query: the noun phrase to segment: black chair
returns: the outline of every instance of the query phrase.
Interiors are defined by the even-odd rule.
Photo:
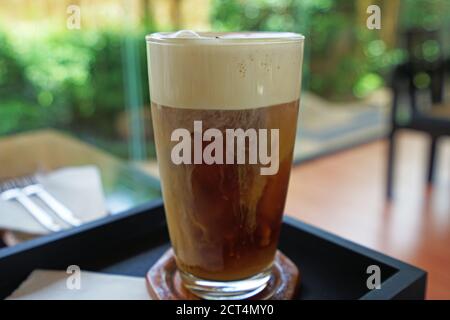
[[[411,129],[427,133],[431,139],[428,163],[427,181],[432,184],[434,175],[438,141],[440,137],[450,135],[450,102],[446,105],[443,100],[445,79],[448,74],[449,61],[445,61],[441,55],[433,58],[420,56],[420,52],[423,48],[425,41],[438,41],[438,33],[420,30],[413,30],[407,33],[407,47],[409,55],[409,61],[394,68],[391,86],[393,90],[393,102],[391,114],[391,129],[389,135],[388,166],[387,171],[387,198],[391,199],[393,195],[393,183],[396,133],[402,129]],[[429,103],[420,102],[418,97],[428,98]],[[400,105],[400,100],[406,96],[407,102]],[[427,85],[423,88],[420,79]]]

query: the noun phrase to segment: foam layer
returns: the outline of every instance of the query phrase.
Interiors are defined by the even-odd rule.
[[[198,33],[190,31],[180,31],[176,33],[160,33],[147,36],[150,79],[150,88],[151,98],[154,103],[171,107],[195,109],[204,109],[237,110],[269,106],[299,100],[301,81],[301,66],[303,55],[303,37],[297,34],[287,33]]]

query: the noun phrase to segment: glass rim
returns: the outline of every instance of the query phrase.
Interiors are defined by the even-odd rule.
[[[292,32],[271,32],[263,31],[229,32],[197,32],[189,30],[181,30],[176,32],[158,32],[147,35],[145,37],[147,43],[190,45],[188,44],[202,45],[241,45],[264,44],[276,44],[302,42],[304,41],[305,37],[300,34]],[[181,36],[176,36],[181,34],[185,34]]]

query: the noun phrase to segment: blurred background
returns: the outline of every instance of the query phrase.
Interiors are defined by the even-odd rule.
[[[450,54],[450,1],[444,0],[103,0],[9,0],[0,2],[0,164],[0,180],[41,170],[46,171],[65,166],[93,164],[100,168],[108,212],[118,212],[160,196],[157,170],[149,104],[145,35],[152,32],[184,29],[224,31],[255,30],[298,32],[306,36],[301,108],[293,171],[286,211],[294,216],[358,242],[431,270],[429,298],[450,298],[450,257],[447,249],[450,244],[450,162],[448,97],[448,61]],[[377,5],[381,10],[381,29],[369,29],[367,24],[369,5]],[[429,188],[432,182],[436,186],[430,194]],[[437,163],[432,169],[427,163]]]
[[[247,1],[233,0],[101,0],[94,3],[80,0],[11,0],[2,2],[0,8],[0,136],[42,128],[55,128],[75,135],[100,147],[121,158],[139,161],[155,158],[148,105],[149,101],[144,35],[155,31],[184,29],[229,31],[250,30],[292,31],[302,33],[307,37],[303,89],[308,94],[303,98],[321,105],[318,109],[305,112],[305,116],[313,118],[304,129],[307,140],[299,157],[308,157],[334,145],[324,147],[314,143],[317,138],[323,144],[330,140],[339,140],[349,131],[357,130],[365,139],[380,135],[387,128],[382,124],[389,98],[385,91],[392,68],[408,58],[405,33],[414,28],[446,31],[441,35],[442,43],[432,39],[423,43],[420,54],[430,61],[442,55],[448,55],[450,38],[449,4],[446,0],[342,1],[320,0],[251,0]],[[367,7],[371,4],[378,4],[382,10],[382,29],[370,30],[366,27]],[[327,107],[344,107],[345,111],[337,114],[320,125],[314,120]],[[68,24],[72,16],[70,5],[77,5],[80,9],[80,28],[69,29]],[[425,76],[417,80],[420,86],[426,86],[429,79]],[[351,106],[361,107],[361,113],[350,114]],[[349,139],[359,141],[359,136]],[[309,109],[310,103],[303,106]]]

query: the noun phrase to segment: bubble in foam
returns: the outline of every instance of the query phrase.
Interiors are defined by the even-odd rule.
[[[192,30],[180,30],[171,35],[172,38],[202,38],[198,33]]]

